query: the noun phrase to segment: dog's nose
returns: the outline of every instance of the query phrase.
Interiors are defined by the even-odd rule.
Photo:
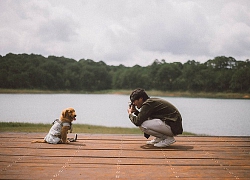
[[[75,118],[77,115],[74,115]]]

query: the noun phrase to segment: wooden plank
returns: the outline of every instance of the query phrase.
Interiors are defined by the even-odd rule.
[[[250,137],[236,137],[182,136],[176,137],[177,142],[169,147],[163,148],[156,148],[151,145],[145,145],[146,139],[138,135],[108,135],[86,134],[78,134],[79,139],[76,143],[54,145],[43,143],[30,143],[35,139],[42,139],[45,133],[0,133],[0,144],[1,148],[0,157],[0,179],[185,179],[213,179],[217,180],[222,179],[250,179]]]

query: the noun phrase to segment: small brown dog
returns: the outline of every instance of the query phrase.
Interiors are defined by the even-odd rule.
[[[45,137],[44,140],[32,141],[34,143],[47,143],[54,144],[65,143],[69,143],[69,141],[73,142],[76,141],[77,137],[77,135],[75,135],[75,138],[69,139],[67,139],[67,135],[69,130],[73,131],[72,130],[72,121],[76,120],[76,116],[77,116],[75,111],[74,108],[69,107],[69,108],[63,110],[61,116],[60,115],[60,120],[58,119],[53,122],[53,126],[51,128],[49,132]]]

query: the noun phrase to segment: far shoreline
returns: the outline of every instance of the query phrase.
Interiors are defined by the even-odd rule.
[[[242,93],[222,92],[194,92],[182,91],[184,92],[178,91],[166,91],[150,90],[146,90],[149,95],[151,96],[172,97],[177,97],[198,98],[208,98],[229,99],[250,99],[250,93]],[[92,91],[78,91],[62,90],[64,91],[59,90],[51,91],[53,90],[49,90],[29,89],[0,89],[0,94],[113,94],[124,95],[128,95],[130,94],[132,90],[112,90]]]

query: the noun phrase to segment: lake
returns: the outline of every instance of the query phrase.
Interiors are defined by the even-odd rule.
[[[42,123],[51,123],[60,116],[62,110],[68,107],[72,107],[75,108],[77,115],[77,120],[73,123],[98,125],[113,127],[135,127],[128,118],[127,109],[128,108],[129,96],[125,95],[89,94],[0,94],[0,98],[1,122],[19,122]],[[165,97],[160,97],[170,102],[178,108],[183,118],[183,123],[184,131],[200,134],[226,136],[250,136],[250,100],[232,99],[219,99],[197,98]]]

